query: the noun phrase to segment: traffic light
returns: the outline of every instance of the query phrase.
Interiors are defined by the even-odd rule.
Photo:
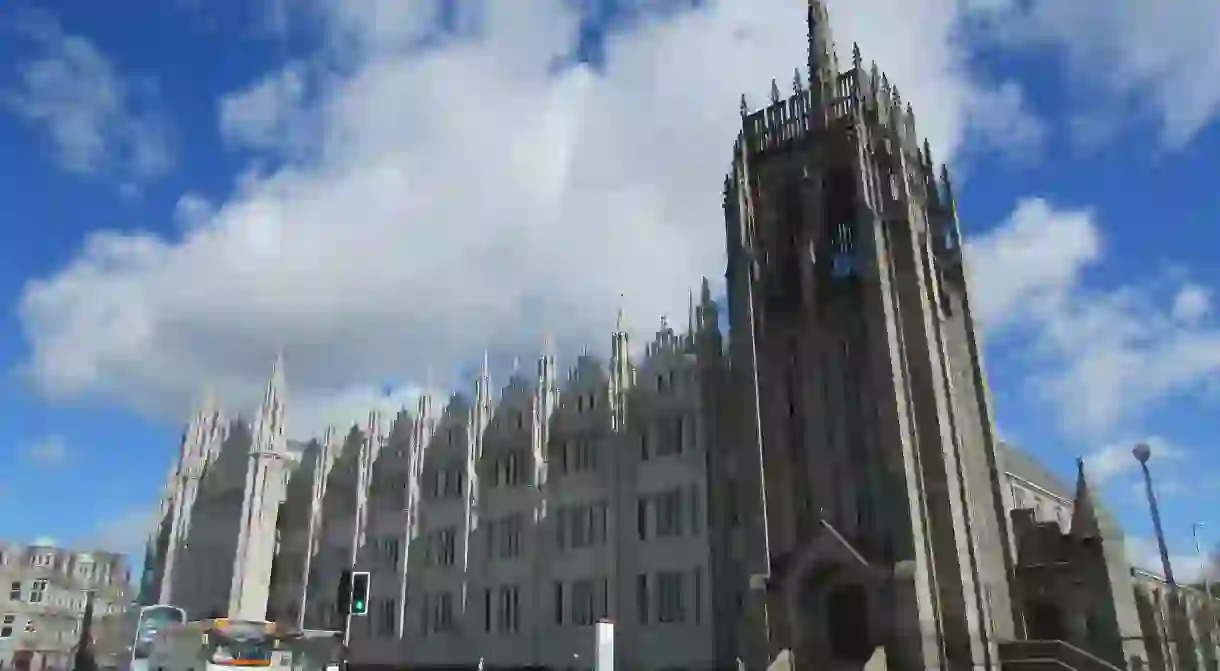
[[[367,615],[370,589],[370,573],[366,571],[353,571],[345,569],[341,574],[337,598],[337,609],[340,614],[347,615],[362,616]]]
[[[370,572],[354,572],[352,578],[351,615],[362,616],[367,614],[370,588]]]

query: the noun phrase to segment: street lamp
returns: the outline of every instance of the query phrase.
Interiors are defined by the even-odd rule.
[[[1168,586],[1167,611],[1165,615],[1165,628],[1168,641],[1167,649],[1170,669],[1180,669],[1178,662],[1179,658],[1175,636],[1178,600],[1177,587],[1174,577],[1160,517],[1159,507],[1156,498],[1148,465],[1151,455],[1151,448],[1145,443],[1138,443],[1131,452],[1141,467],[1147,497],[1161,560],[1163,573]]]
[[[1133,448],[1132,454],[1140,464],[1142,472],[1156,538],[1160,555],[1164,577],[1170,586],[1176,589],[1176,583],[1173,572],[1163,530],[1158,503],[1154,491],[1148,463],[1151,457],[1151,449],[1146,443],[1139,443]]]

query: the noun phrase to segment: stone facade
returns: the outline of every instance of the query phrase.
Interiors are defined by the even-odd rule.
[[[281,363],[278,358],[262,405],[253,423],[223,414],[209,393],[186,431],[163,492],[159,522],[150,538],[140,592],[142,602],[176,604],[195,617],[224,616],[257,620],[264,619],[270,598],[272,564],[276,553],[278,511],[285,497],[290,472],[300,457],[285,438],[284,383]]]
[[[120,612],[129,605],[129,567],[124,556],[105,552],[79,551],[55,547],[0,544],[0,581],[6,588],[0,596],[0,669],[11,667],[16,652],[32,651],[31,669],[66,669],[71,667],[73,650],[78,643],[88,590],[94,590],[94,617]]]
[[[426,395],[414,407],[300,445],[284,440],[284,381],[278,362],[254,423],[227,417],[207,401],[192,422],[165,490],[161,523],[150,540],[143,595],[186,608],[191,616],[271,617],[315,629],[340,629],[334,594],[341,571],[349,566],[372,573],[370,613],[351,622],[353,662],[417,668],[459,666],[590,668],[596,620],[614,620],[617,664],[628,669],[762,668],[779,657],[813,668],[847,668],[880,659],[894,669],[989,669],[1042,652],[1014,644],[1050,636],[1073,655],[1093,655],[1122,668],[1157,667],[1157,586],[1131,576],[1117,526],[1094,500],[1082,474],[1073,493],[996,438],[949,174],[918,139],[914,112],[876,66],[867,69],[857,48],[848,67],[839,68],[823,3],[809,0],[809,70],[795,77],[793,92],[753,112],[743,99],[732,170],[724,182],[727,312],[731,338],[722,336],[720,310],[705,279],[683,329],[663,321],[649,344],[634,351],[621,327],[612,332],[606,361],[585,353],[562,375],[548,346],[531,371],[516,370],[497,392],[485,364],[471,388],[439,405]]]

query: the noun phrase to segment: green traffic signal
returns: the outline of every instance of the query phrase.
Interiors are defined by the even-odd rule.
[[[367,606],[370,590],[370,573],[362,571],[352,573],[351,588],[351,614],[354,615],[362,616],[367,614]]]

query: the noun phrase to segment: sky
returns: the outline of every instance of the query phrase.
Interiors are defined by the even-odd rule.
[[[252,412],[278,350],[284,351],[291,432],[301,439],[379,408],[395,408],[425,389],[464,388],[487,350],[494,377],[505,378],[515,358],[531,362],[547,337],[569,363],[584,345],[606,354],[617,310],[642,343],[665,314],[682,315],[702,276],[723,285],[722,180],[731,160],[741,94],[761,106],[775,78],[783,88],[805,61],[804,8],[801,0],[320,0],[207,3],[196,0],[128,0],[119,12],[104,3],[18,0],[0,7],[0,215],[9,254],[0,272],[0,537],[138,551],[192,406],[209,383],[233,411]],[[1156,554],[1132,445],[1148,442],[1176,574],[1198,574],[1191,525],[1205,548],[1220,544],[1220,444],[1220,327],[1212,302],[1220,271],[1211,261],[1220,231],[1220,3],[1198,0],[828,0],[840,56],[847,63],[853,41],[897,83],[938,159],[952,166],[997,424],[1002,435],[1071,482],[1077,456],[1124,528],[1132,561],[1153,569]]]

